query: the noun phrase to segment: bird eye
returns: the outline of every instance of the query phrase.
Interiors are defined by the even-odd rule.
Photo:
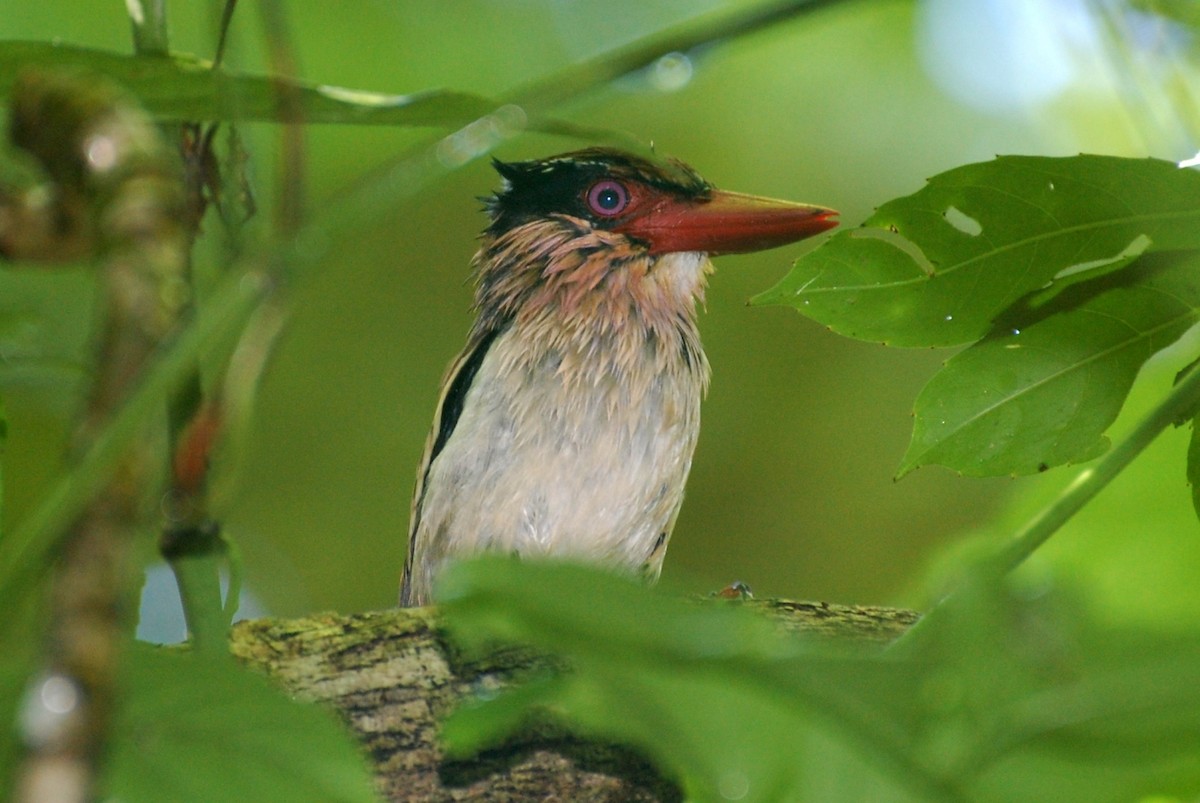
[[[610,217],[620,214],[627,206],[629,202],[629,195],[627,189],[620,183],[610,180],[602,180],[591,186],[587,193],[587,201],[590,208],[594,213],[606,217]]]

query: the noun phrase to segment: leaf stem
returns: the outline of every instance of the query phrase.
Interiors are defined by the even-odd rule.
[[[132,21],[135,50],[139,55],[166,56],[169,52],[165,0],[125,0]]]
[[[223,602],[220,585],[220,566],[223,550],[210,544],[221,541],[217,533],[193,533],[186,536],[190,541],[204,543],[206,550],[187,555],[171,555],[169,565],[176,579],[184,614],[190,645],[197,653],[217,657],[228,655],[228,632],[230,621]]]
[[[736,39],[768,28],[802,14],[819,10],[841,0],[775,0],[730,12],[700,16],[623,46],[533,80],[508,95],[509,103],[543,109],[557,105],[597,86],[602,85],[655,63],[657,59],[671,53],[687,52]]]
[[[206,306],[205,314],[197,316],[175,341],[162,349],[149,372],[83,454],[71,471],[52,486],[29,516],[0,543],[0,587],[7,595],[22,583],[35,582],[75,517],[107,484],[111,471],[149,420],[160,412],[163,399],[194,371],[196,356],[217,339],[238,328],[249,316],[270,286],[261,274],[250,273],[228,277]]]
[[[1191,371],[1175,385],[1163,400],[1121,441],[1093,465],[1080,472],[1052,503],[1037,514],[1002,548],[974,566],[973,578],[986,583],[995,583],[1019,566],[1114,479],[1168,427],[1193,415],[1200,404],[1200,371]],[[893,646],[899,648],[911,644],[959,598],[963,589],[961,585],[943,598]]]
[[[1012,541],[983,564],[984,577],[1001,577],[1021,564],[1055,532],[1090,501],[1138,456],[1164,429],[1190,416],[1200,405],[1200,372],[1191,372],[1136,426],[1134,430],[1092,466],[1083,470],[1050,505],[1039,513],[1016,534]]]

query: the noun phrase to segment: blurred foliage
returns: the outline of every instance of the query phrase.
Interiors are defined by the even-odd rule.
[[[105,784],[106,795],[128,801],[198,801],[232,799],[263,801],[375,801],[365,761],[333,713],[291,700],[261,677],[244,670],[228,659],[174,653],[138,644],[124,660],[123,703],[113,731],[122,737],[115,740]]]
[[[782,634],[765,620],[732,604],[701,605],[579,567],[484,558],[448,569],[441,588],[447,620],[457,640],[476,650],[506,642],[528,645],[566,658],[571,669],[528,684],[513,693],[481,697],[464,705],[446,724],[447,748],[460,755],[484,748],[535,717],[550,718],[595,735],[635,745],[680,781],[688,800],[942,801],[991,800],[1124,801],[1155,794],[1188,796],[1200,789],[1200,642],[1195,634],[1165,639],[1097,626],[1079,613],[1077,602],[1062,594],[1027,599],[1002,585],[971,581],[930,627],[919,627],[883,652]]]
[[[1194,27],[1200,25],[1200,8],[1188,0],[1134,0],[1133,6],[1151,13],[1167,16]]]

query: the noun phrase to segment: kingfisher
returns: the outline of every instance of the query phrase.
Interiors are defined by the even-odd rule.
[[[715,255],[752,252],[785,245],[835,227],[836,212],[827,208],[718,190],[682,161],[658,162],[609,148],[592,148],[537,160],[492,163],[502,179],[501,189],[483,201],[490,220],[473,261],[476,317],[463,350],[447,370],[415,486],[400,605],[431,605],[435,575],[448,561],[486,551],[589,562],[656,580],[682,501],[700,426],[700,408],[711,374],[695,320]]]

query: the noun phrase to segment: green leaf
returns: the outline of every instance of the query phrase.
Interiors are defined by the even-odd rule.
[[[899,471],[900,476],[922,465],[939,464],[971,476],[1033,473],[1057,465],[1094,458],[1108,448],[1103,433],[1115,419],[1143,362],[1184,334],[1200,317],[1200,256],[1176,253],[1145,257],[1122,272],[1073,286],[1043,307],[1010,314],[1002,328],[950,359],[918,395],[913,437]]]
[[[233,800],[274,801],[375,801],[365,761],[348,734],[331,714],[313,705],[291,701],[264,680],[226,659],[218,660],[138,646],[127,654],[124,693],[113,731],[115,737],[105,785],[108,797],[131,801],[200,801]]]
[[[0,98],[7,99],[17,75],[26,67],[84,69],[104,74],[136,95],[144,107],[160,120],[222,120],[278,122],[287,119],[279,101],[282,90],[290,93],[304,122],[367,125],[414,126],[463,126],[484,117],[494,123],[573,135],[584,131],[564,123],[542,120],[527,121],[519,108],[496,117],[500,104],[475,94],[438,90],[407,94],[392,94],[237,73],[221,69],[214,71],[209,62],[179,53],[168,57],[124,55],[71,45],[24,41],[0,42]]]
[[[859,228],[841,232],[799,260],[782,282],[754,299],[755,303],[788,304],[843,335],[902,346],[951,346],[981,338],[1008,307],[1028,295],[1060,282],[1111,270],[1143,252],[1200,247],[1200,173],[1159,160],[1090,156],[1063,158],[1008,156],[990,162],[961,166],[935,177],[918,193],[886,203]]]

